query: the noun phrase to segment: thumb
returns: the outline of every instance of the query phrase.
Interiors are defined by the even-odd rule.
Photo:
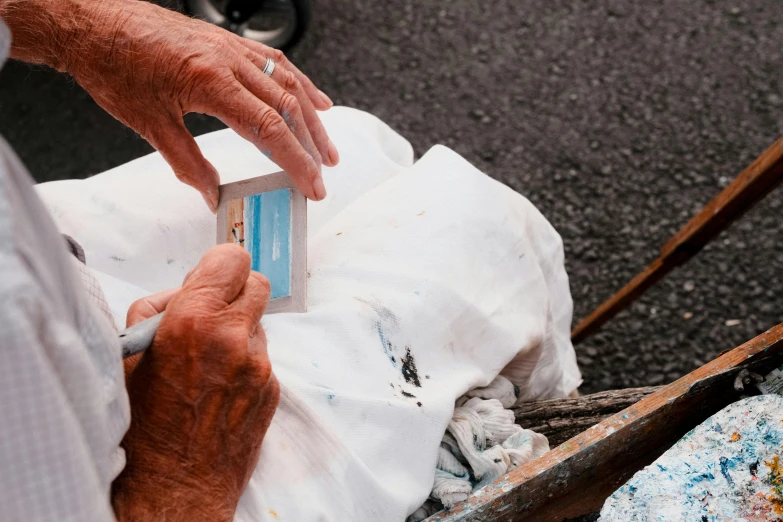
[[[216,212],[218,204],[218,189],[220,181],[219,175],[215,168],[202,154],[195,140],[185,126],[181,116],[175,116],[156,127],[145,138],[163,157],[170,166],[179,180],[199,191],[212,212]]]

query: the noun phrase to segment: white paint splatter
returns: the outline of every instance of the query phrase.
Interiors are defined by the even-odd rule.
[[[280,215],[279,210],[276,210],[274,215],[273,222],[273,227],[274,233],[273,233],[272,256],[272,261],[277,261],[280,257],[280,246],[281,240],[279,236],[279,221]]]

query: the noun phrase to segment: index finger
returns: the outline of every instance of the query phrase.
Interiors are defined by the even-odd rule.
[[[181,288],[173,288],[143,298],[136,301],[129,307],[126,317],[126,329],[146,319],[163,312],[173,297]]]

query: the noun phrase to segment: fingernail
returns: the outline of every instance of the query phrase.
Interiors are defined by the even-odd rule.
[[[322,91],[319,90],[319,93],[322,100],[330,109],[334,104],[330,98]]]
[[[214,189],[210,189],[205,193],[201,193],[202,197],[213,214],[217,214],[218,202],[218,197],[216,192]]]
[[[329,140],[328,147],[328,158],[330,162],[330,166],[336,166],[339,162],[339,154],[335,146],[331,140]]]
[[[313,190],[316,200],[319,201],[323,200],[327,195],[323,179],[320,175],[313,183]]]

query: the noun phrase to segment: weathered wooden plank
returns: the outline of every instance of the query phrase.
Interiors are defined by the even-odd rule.
[[[783,323],[723,355],[564,443],[540,458],[506,475],[448,511],[431,516],[427,521],[474,522],[526,521],[555,522],[598,510],[606,498],[634,473],[653,460],[691,429],[738,397],[733,385],[736,376],[744,367],[765,375],[783,360]]]
[[[673,269],[687,261],[697,253],[709,242],[783,181],[783,137],[769,147],[728,186],[722,191],[665,244],[658,258],[624,287],[602,304],[593,312],[581,321],[572,332],[572,342],[577,343],[583,340],[622,310]]]
[[[577,435],[608,417],[636,403],[643,398],[661,389],[661,386],[607,391],[575,398],[552,399],[519,403],[512,408],[515,414],[517,423],[523,427],[547,436],[550,446],[554,447]]]

